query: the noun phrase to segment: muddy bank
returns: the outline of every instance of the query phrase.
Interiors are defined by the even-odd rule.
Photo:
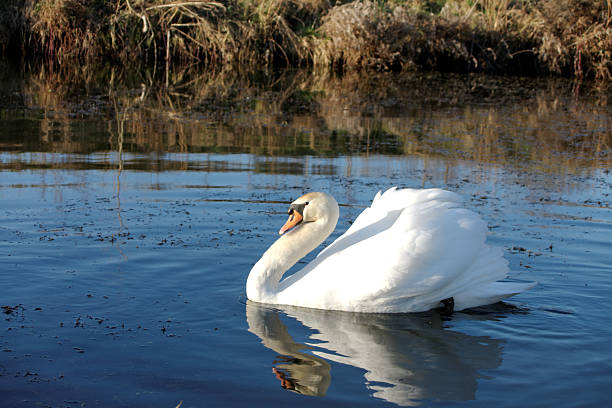
[[[524,74],[529,75],[552,74],[610,80],[612,68],[611,0],[553,0],[482,0],[332,1],[322,0],[295,1],[263,0],[235,1],[101,0],[5,0],[0,6],[0,48],[5,55],[19,55],[26,58],[43,57],[50,63],[65,64],[76,59],[81,62],[107,61],[163,67],[197,64],[216,69],[227,65],[250,68],[272,68],[292,66],[312,66],[343,71],[365,68],[380,70],[424,70]]]

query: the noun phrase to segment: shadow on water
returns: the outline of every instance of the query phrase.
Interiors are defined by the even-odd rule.
[[[504,341],[484,336],[473,336],[445,329],[443,316],[436,312],[404,315],[366,314],[330,311],[293,307],[282,307],[276,309],[248,301],[246,307],[246,317],[250,332],[258,336],[264,346],[279,354],[272,363],[274,373],[283,388],[302,394],[314,396],[325,396],[333,380],[331,370],[333,363],[339,363],[365,370],[363,382],[374,397],[403,406],[418,406],[428,400],[441,401],[466,401],[475,399],[479,379],[486,378],[482,371],[495,369],[501,365]],[[296,337],[304,330],[283,323],[287,316],[299,323],[312,331],[303,341]],[[494,306],[492,312],[481,311],[474,316],[479,319],[490,319],[499,314],[501,306]]]

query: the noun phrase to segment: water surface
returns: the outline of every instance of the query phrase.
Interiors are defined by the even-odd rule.
[[[612,384],[611,257],[610,94],[563,81],[426,75],[320,78],[297,72],[262,78],[175,76],[170,87],[147,81],[147,76],[102,72],[99,78],[67,77],[45,71],[19,73],[3,69],[0,123],[0,332],[0,390],[4,406],[130,406],[183,407],[216,406],[450,406],[603,406],[610,399],[607,391]],[[244,288],[249,269],[274,239],[290,201],[309,190],[331,192],[342,206],[338,227],[327,243],[344,231],[378,191],[395,185],[414,188],[440,187],[461,193],[467,206],[482,215],[490,227],[489,243],[503,247],[515,279],[539,281],[533,289],[506,302],[444,317],[435,312],[409,315],[369,315],[290,308],[274,308],[245,301]]]

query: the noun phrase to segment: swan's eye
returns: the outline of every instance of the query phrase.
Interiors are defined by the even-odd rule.
[[[293,208],[289,208],[288,213],[288,215],[292,215],[294,211],[294,210]]]
[[[308,203],[307,201],[306,203],[292,204],[291,203],[290,208],[288,213],[289,215],[293,214],[294,211],[298,213],[302,216],[303,216],[303,212],[305,207]]]

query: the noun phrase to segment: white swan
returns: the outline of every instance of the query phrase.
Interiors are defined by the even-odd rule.
[[[247,298],[256,302],[343,311],[388,313],[425,311],[450,304],[456,310],[490,304],[528,289],[536,284],[503,281],[508,271],[508,263],[503,257],[502,250],[485,244],[487,229],[483,220],[474,212],[461,208],[461,199],[457,194],[439,189],[403,189],[391,188],[383,194],[378,193],[369,208],[365,209],[346,232],[318,254],[316,258],[301,270],[280,281],[287,270],[326,239],[335,228],[339,215],[339,208],[335,199],[326,193],[316,192],[305,194],[290,205],[288,220],[279,231],[282,236],[266,251],[250,272],[246,286]]]

